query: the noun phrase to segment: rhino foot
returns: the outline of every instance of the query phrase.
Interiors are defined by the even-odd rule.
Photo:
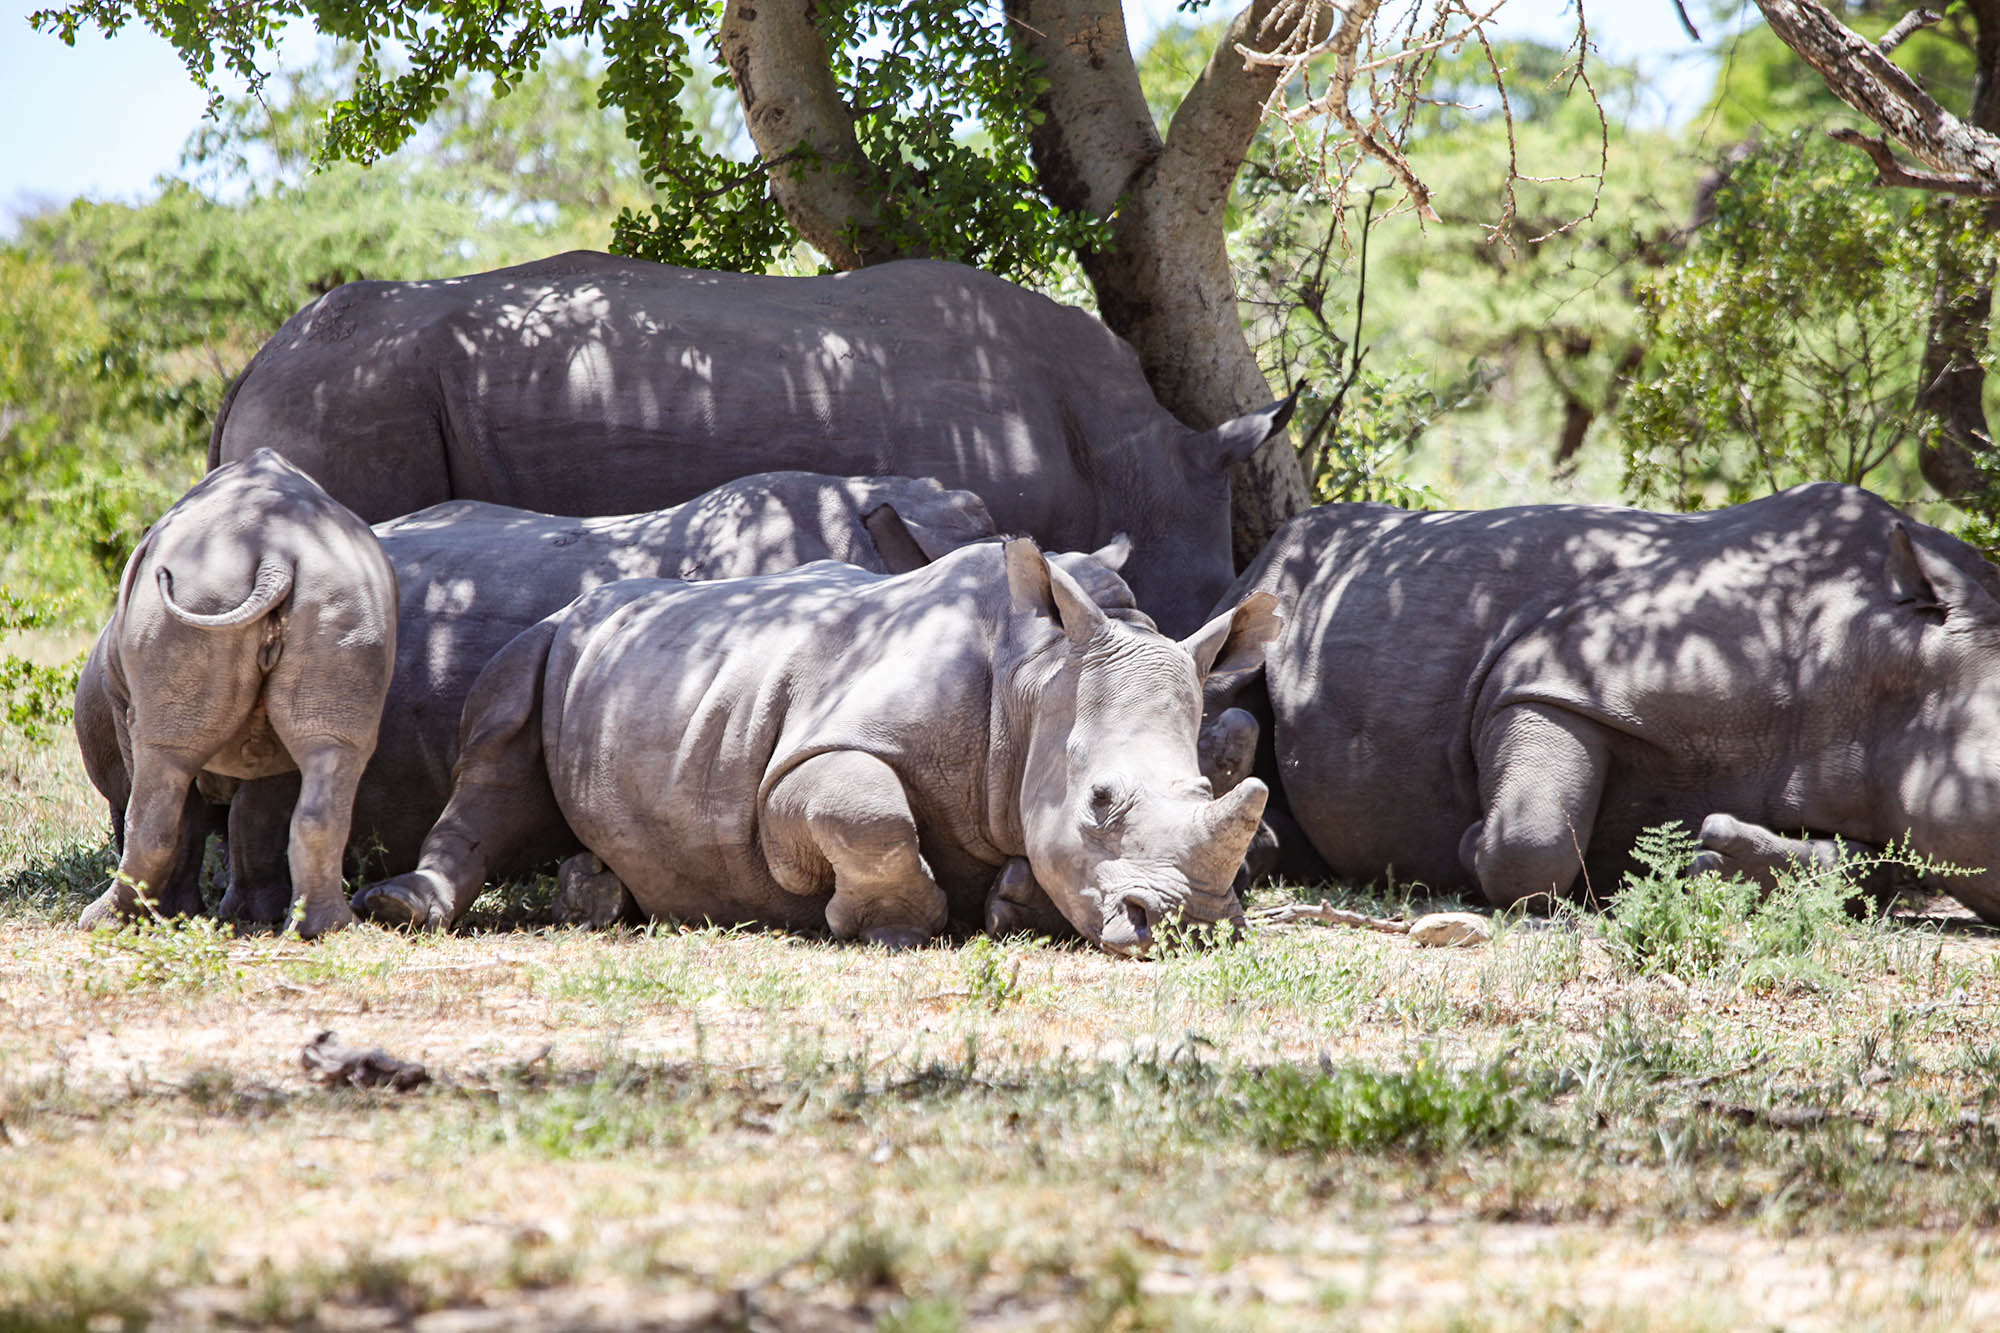
[[[608,928],[636,913],[636,903],[622,881],[593,854],[584,852],[563,860],[558,871],[558,892],[552,906],[552,919],[558,925],[575,925],[598,929]]]
[[[450,925],[453,915],[454,897],[450,888],[432,873],[420,869],[362,889],[352,899],[353,909],[365,917],[386,925],[395,925],[413,929],[444,929]]]
[[[336,892],[318,902],[308,901],[296,923],[297,932],[302,939],[314,940],[356,924],[357,917],[346,900]]]
[[[126,918],[126,910],[117,886],[113,886],[85,908],[78,920],[78,928],[85,931],[94,930],[106,924],[117,925]]]
[[[240,885],[234,876],[218,907],[219,914],[223,919],[283,926],[290,914],[291,890],[287,883],[276,883],[253,886]]]

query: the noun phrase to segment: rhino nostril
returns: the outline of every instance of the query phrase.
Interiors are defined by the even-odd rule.
[[[1123,900],[1123,906],[1136,938],[1143,941],[1151,939],[1153,925],[1158,919],[1159,913],[1146,899],[1138,895],[1128,895]]]

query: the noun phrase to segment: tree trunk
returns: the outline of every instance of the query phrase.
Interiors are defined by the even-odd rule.
[[[1940,494],[1968,508],[1989,509],[2000,479],[1980,466],[1998,463],[1983,403],[1995,267],[1990,259],[1974,263],[1947,239],[1940,243],[1930,324],[1916,400],[1917,409],[1936,418],[1925,432],[1920,458],[1922,475]],[[1970,7],[1975,21],[1977,62],[1970,121],[1977,129],[2000,133],[2000,0],[1976,0]],[[2000,229],[2000,204],[1968,201],[1940,201],[1941,209],[1975,209],[1978,222],[1988,233]]]
[[[1236,42],[1270,44],[1262,28],[1282,2],[1257,0],[1235,19],[1200,78],[1178,107],[1164,142],[1152,125],[1117,0],[1007,0],[1008,31],[1017,51],[1036,62],[1047,81],[1031,146],[1042,190],[1055,205],[1111,220],[1112,245],[1080,256],[1106,324],[1134,345],[1153,390],[1165,406],[1193,428],[1208,428],[1278,396],[1263,378],[1242,326],[1225,241],[1227,201],[1277,74],[1267,67],[1245,70]],[[1290,435],[1280,435],[1232,473],[1237,561],[1247,562],[1283,521],[1311,504],[1306,480]]]
[[[719,48],[740,97],[749,131],[769,169],[773,196],[798,232],[837,268],[848,269],[916,255],[881,227],[877,173],[859,144],[852,112],[840,95],[823,38],[813,23],[813,0],[728,0],[719,36]]]
[[[1006,13],[1014,49],[1039,63],[1049,84],[1038,104],[1044,117],[1030,141],[1042,191],[1056,205],[1112,220],[1113,245],[1080,257],[1106,324],[1134,345],[1149,383],[1164,406],[1192,428],[1208,428],[1278,397],[1264,379],[1242,327],[1225,242],[1227,200],[1278,74],[1269,67],[1246,69],[1234,43],[1274,41],[1262,28],[1286,0],[1258,0],[1237,17],[1161,141],[1142,91],[1118,0],[1008,0]],[[851,111],[839,96],[810,0],[728,0],[720,37],[721,50],[744,104],[749,130],[772,174],[773,194],[800,233],[839,267],[850,268],[909,255],[881,225],[874,166],[860,148]],[[1280,435],[1232,472],[1234,542],[1239,563],[1248,561],[1282,522],[1311,503],[1306,481],[1289,436]]]

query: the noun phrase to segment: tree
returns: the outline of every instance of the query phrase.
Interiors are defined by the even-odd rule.
[[[761,269],[803,237],[836,269],[918,254],[952,258],[1032,281],[1072,256],[1083,265],[1104,321],[1133,344],[1159,399],[1192,427],[1207,427],[1273,396],[1241,327],[1225,241],[1231,193],[1251,143],[1272,118],[1331,198],[1365,157],[1383,164],[1417,212],[1430,212],[1429,194],[1399,148],[1423,78],[1441,52],[1486,44],[1483,27],[1501,0],[1253,0],[1234,16],[1161,132],[1150,113],[1119,4],[1111,0],[1008,0],[1003,7],[924,0],[514,0],[246,0],[210,7],[160,0],[79,0],[31,19],[68,41],[87,23],[110,31],[135,18],[172,41],[204,88],[226,70],[262,88],[282,25],[300,15],[361,51],[350,86],[327,124],[326,153],[364,162],[397,147],[437,111],[452,78],[478,72],[502,95],[551,51],[574,39],[601,42],[607,63],[603,101],[621,109],[656,202],[622,213],[613,248],[645,257],[717,268]],[[1293,447],[1276,440],[1236,474],[1238,552],[1248,552],[1308,497]],[[706,139],[682,96],[697,72],[696,33],[706,38],[740,104],[754,154],[742,158]]]
[[[1987,423],[1984,399],[1996,259],[1989,238],[2000,231],[2000,0],[1952,0],[1942,13],[1906,4],[1856,3],[1841,6],[1866,20],[1894,20],[1877,42],[1855,31],[1817,0],[1755,0],[1771,31],[1822,77],[1828,89],[1880,131],[1873,135],[1846,125],[1829,130],[1829,135],[1866,153],[1882,185],[1915,188],[1971,201],[1946,208],[1965,215],[1977,232],[1968,246],[1961,227],[1940,228],[1925,348],[1918,370],[1917,407],[1929,419],[1922,445],[1922,473],[1940,493],[1975,509],[1992,510],[2000,490],[2000,458]],[[1955,115],[1892,57],[1915,32],[1940,24],[1973,55],[1967,119]],[[1922,165],[1913,167],[1898,157],[1897,149]]]

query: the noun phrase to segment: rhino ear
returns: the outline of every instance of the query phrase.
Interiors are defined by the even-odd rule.
[[[1988,590],[1949,560],[1925,549],[1911,537],[1907,525],[1899,520],[1892,525],[1884,574],[1892,599],[1922,614],[1972,616],[1989,623],[2000,623],[2000,606]]]
[[[934,557],[923,546],[892,504],[884,503],[862,515],[862,524],[873,542],[886,571],[891,574],[902,574],[924,567]]]
[[[1092,552],[1092,557],[1098,562],[1114,572],[1121,571],[1131,555],[1132,543],[1127,533],[1119,532],[1105,545]]]
[[[1283,623],[1278,611],[1278,599],[1269,592],[1253,592],[1230,611],[1216,617],[1181,644],[1194,659],[1198,675],[1205,683],[1212,677],[1248,675],[1261,668],[1267,646],[1275,639]]]
[[[1072,577],[1046,559],[1031,538],[1014,538],[1005,544],[1005,563],[1015,610],[1048,618],[1056,622],[1072,643],[1085,643],[1109,621],[1106,612],[1091,599]]]
[[[1245,461],[1263,444],[1283,430],[1289,422],[1305,384],[1302,380],[1286,397],[1190,437],[1184,445],[1189,463],[1197,468],[1220,472],[1237,463]]]

